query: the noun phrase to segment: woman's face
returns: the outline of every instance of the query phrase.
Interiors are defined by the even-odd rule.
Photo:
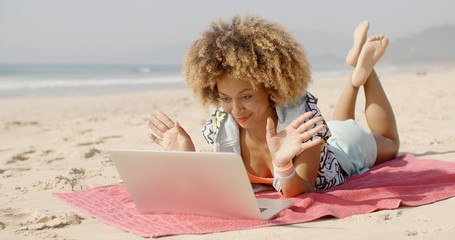
[[[223,110],[232,115],[237,121],[242,128],[249,128],[265,123],[267,118],[271,115],[271,111],[269,99],[269,95],[263,85],[256,86],[256,88],[247,81],[237,79],[229,75],[224,75],[217,83],[217,85],[221,106]]]

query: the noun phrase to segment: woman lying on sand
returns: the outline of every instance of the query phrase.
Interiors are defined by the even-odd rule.
[[[354,46],[346,58],[348,64],[354,67],[351,79],[343,91],[337,104],[332,121],[325,122],[317,106],[317,98],[305,90],[311,80],[310,66],[302,48],[282,25],[270,22],[259,17],[247,17],[243,20],[237,14],[230,24],[224,22],[214,23],[191,46],[185,57],[183,71],[186,76],[186,82],[205,107],[214,106],[218,108],[203,129],[203,134],[209,144],[218,152],[235,152],[241,155],[250,179],[252,183],[270,185],[288,197],[341,184],[345,181],[344,177],[361,174],[374,165],[395,158],[399,148],[399,139],[394,115],[385,93],[373,68],[379,59],[383,56],[389,41],[382,35],[376,35],[367,39],[368,21],[361,22],[354,32]],[[180,151],[196,151],[191,138],[181,126],[173,121],[163,113],[159,112],[149,119],[148,123],[153,132],[149,137],[165,150]],[[365,114],[370,131],[363,130],[354,120],[355,104],[360,85],[363,86],[366,99]]]

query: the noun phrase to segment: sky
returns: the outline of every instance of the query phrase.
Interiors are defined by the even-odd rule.
[[[427,28],[447,24],[455,24],[455,0],[384,0],[380,1],[348,0],[340,1],[272,0],[202,0],[198,1],[184,0],[6,0],[0,0],[0,64],[18,63],[23,64],[180,64],[186,49],[211,22],[221,18],[228,21],[237,13],[244,15],[248,12],[285,25],[289,28],[297,40],[303,44],[308,43],[311,52],[315,52],[339,54],[349,49],[346,39],[352,39],[352,32],[360,21],[369,20],[371,24],[370,32],[383,33],[392,40],[422,31]],[[324,41],[317,41],[320,36]]]

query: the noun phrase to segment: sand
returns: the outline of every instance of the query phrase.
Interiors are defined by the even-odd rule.
[[[85,97],[28,97],[0,99],[0,239],[140,239],[143,238],[102,223],[52,197],[52,192],[64,192],[120,183],[121,179],[107,153],[109,148],[160,149],[146,137],[149,132],[146,122],[149,115],[159,110],[163,111],[179,122],[192,136],[197,148],[202,151],[210,150],[200,132],[209,115],[194,98],[188,89],[156,91]],[[426,75],[418,75],[414,72],[381,75],[381,80],[396,114],[401,140],[401,153],[410,153],[420,158],[432,158],[455,162],[455,109],[453,105],[455,101],[455,69],[446,67],[427,69]],[[302,224],[200,235],[185,235],[167,237],[163,239],[318,239],[322,236],[329,239],[453,239],[455,235],[455,197],[419,207],[406,207],[340,219],[329,218]],[[319,106],[326,119],[330,120],[337,99],[343,86],[347,81],[347,77],[315,78],[309,90],[319,98]],[[361,125],[366,126],[362,110],[364,101],[362,92],[359,96],[358,115]]]

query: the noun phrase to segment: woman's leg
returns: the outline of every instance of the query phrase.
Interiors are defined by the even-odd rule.
[[[337,103],[333,116],[333,120],[338,120],[342,121],[346,120],[351,119],[355,120],[355,108],[359,87],[354,87],[351,79],[348,84],[345,87]],[[360,23],[356,28],[353,35],[354,40],[354,44],[352,48],[349,52],[346,58],[346,62],[352,67],[356,67],[359,56],[361,52],[362,48],[365,43],[367,39],[367,33],[370,25],[367,20]],[[352,79],[352,74],[350,78]]]
[[[367,39],[367,34],[369,27],[370,26],[369,21],[365,20],[358,25],[354,31],[353,36],[354,40],[354,44],[352,48],[349,52],[346,58],[346,63],[352,67],[356,67],[359,55],[363,46]]]
[[[352,85],[351,81],[349,81],[339,98],[334,111],[332,118],[332,120],[337,120],[342,121],[346,120],[351,119],[355,120],[355,109],[357,97],[359,91],[359,87],[356,87]]]
[[[377,35],[370,38],[363,46],[357,63],[356,68],[351,76],[351,80],[342,93],[336,106],[334,113],[333,120],[340,120],[355,119],[355,108],[359,87],[363,85],[366,99],[365,110],[366,119],[371,132],[375,138],[377,146],[377,155],[376,164],[389,160],[394,158],[398,152],[399,146],[399,140],[395,117],[389,102],[380,82],[373,68],[376,63],[384,53],[389,41],[381,35]]]
[[[368,126],[369,126],[370,130],[375,138],[377,146],[377,156],[375,164],[378,164],[395,158],[398,152],[400,144],[396,121],[392,108],[374,69],[364,85],[365,99],[366,100],[365,107],[365,114]]]

